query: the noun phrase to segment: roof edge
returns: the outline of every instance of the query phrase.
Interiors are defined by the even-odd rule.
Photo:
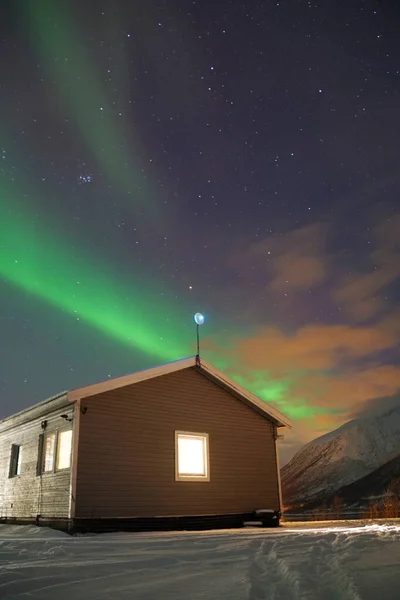
[[[0,428],[4,424],[11,420],[28,414],[28,413],[46,406],[48,404],[55,403],[55,401],[60,399],[64,397],[67,402],[67,397],[68,391],[64,391],[57,394],[35,404],[21,410],[6,417],[0,421]]]
[[[278,427],[286,427],[291,428],[293,424],[291,420],[269,404],[260,399],[260,398],[240,385],[220,371],[215,368],[210,364],[201,359],[200,368],[209,373],[244,398],[275,420]]]
[[[196,360],[194,356],[182,359],[125,375],[116,378],[112,378],[93,384],[69,390],[67,394],[69,402],[73,402],[79,399],[127,386],[181,370],[190,367],[195,366]]]
[[[188,368],[197,366],[201,370],[209,374],[259,409],[276,423],[278,427],[292,427],[292,421],[277,410],[238,384],[233,380],[207,362],[202,359],[198,366],[195,355],[187,358],[181,359],[155,367],[101,382],[73,389],[67,392],[67,397],[69,402],[73,402],[77,400],[151,379],[164,375],[173,373]]]

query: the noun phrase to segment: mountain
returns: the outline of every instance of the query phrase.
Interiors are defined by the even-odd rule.
[[[340,498],[340,500],[346,507],[360,507],[365,508],[373,501],[378,500],[384,497],[389,489],[394,493],[400,494],[400,455],[392,459],[371,473],[352,483],[339,489],[335,494],[325,500],[327,506],[333,505],[335,497]]]
[[[289,507],[299,507],[324,500],[342,488],[368,475],[392,459],[400,455],[400,405],[382,414],[361,417],[350,421],[334,431],[320,437],[305,445],[281,471],[284,504]]]

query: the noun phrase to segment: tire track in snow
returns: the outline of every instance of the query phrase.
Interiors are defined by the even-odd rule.
[[[286,560],[278,557],[276,549],[279,545],[279,542],[271,543],[264,542],[257,553],[254,561],[250,567],[249,572],[249,581],[250,585],[249,596],[249,600],[296,600],[300,598],[299,593],[299,587],[298,574],[292,570],[290,566]]]
[[[321,600],[362,600],[350,575],[346,564],[349,552],[349,540],[346,536],[335,534],[327,538],[314,536],[300,539],[296,536],[282,538],[274,541],[266,540],[260,546],[249,569],[249,600]]]
[[[310,550],[308,559],[309,563],[312,567],[313,578],[310,584],[319,587],[318,598],[322,597],[326,600],[361,600],[352,578],[348,572],[347,566],[345,566],[347,552],[343,550],[342,545],[337,543],[339,535],[331,541],[324,539],[317,542]]]

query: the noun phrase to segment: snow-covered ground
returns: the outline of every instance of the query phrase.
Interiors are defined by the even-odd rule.
[[[44,528],[0,526],[0,600],[15,600],[19,598],[62,600],[275,600],[398,600],[400,592],[400,523],[355,524],[331,523],[286,524],[280,529],[246,529],[229,531],[139,534],[127,533],[71,537]]]

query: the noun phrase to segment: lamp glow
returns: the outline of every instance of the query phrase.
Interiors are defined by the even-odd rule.
[[[194,316],[194,319],[197,325],[201,325],[204,324],[205,319],[204,315],[200,313],[196,313]]]

